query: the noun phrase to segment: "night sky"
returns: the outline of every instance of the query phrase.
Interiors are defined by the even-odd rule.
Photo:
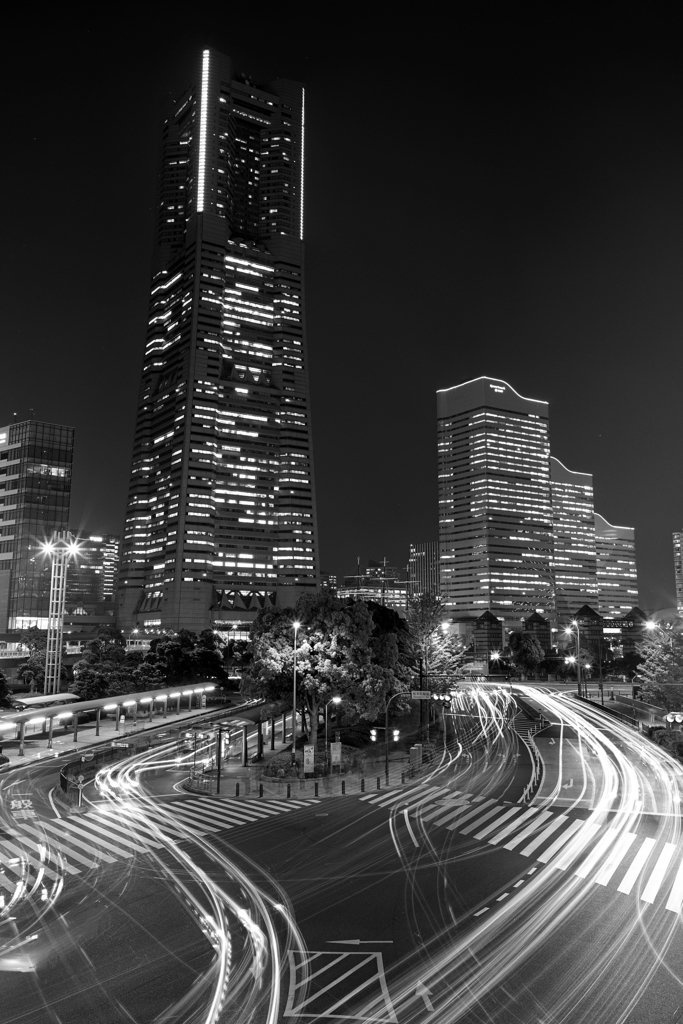
[[[483,374],[503,378],[524,395],[550,401],[551,451],[571,469],[594,473],[595,509],[614,524],[635,526],[641,603],[649,611],[674,604],[671,531],[683,528],[683,477],[680,470],[683,307],[683,57],[676,50],[681,24],[638,20],[612,25],[481,20],[439,24],[436,7],[423,9],[426,27],[387,28],[378,15],[390,7],[310,7],[306,26],[284,17],[296,7],[255,6],[252,17],[217,5],[215,22],[198,24],[173,5],[159,9],[158,22],[175,10],[162,29],[138,23],[131,8],[112,8],[115,21],[98,28],[62,16],[36,33],[31,23],[4,39],[1,424],[31,415],[77,428],[71,528],[121,533],[146,320],[159,128],[164,102],[191,82],[198,49],[214,45],[258,80],[291,77],[307,85],[306,207],[307,317],[322,570],[353,573],[357,556],[406,565],[409,542],[437,539],[435,391]]]

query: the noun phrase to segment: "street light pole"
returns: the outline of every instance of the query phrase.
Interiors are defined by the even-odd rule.
[[[296,747],[296,713],[297,691],[297,635],[301,624],[298,620],[293,623],[294,635],[293,662],[293,698],[292,721],[292,761],[294,765],[296,761],[295,751]]]
[[[51,574],[44,684],[44,694],[54,694],[59,692],[62,656],[63,621],[66,593],[67,565],[70,557],[78,553],[79,546],[70,533],[65,531],[54,531],[50,541],[42,544],[43,552],[52,556]]]
[[[330,703],[340,704],[341,698],[337,696],[328,701],[325,706],[325,755],[327,760],[328,744],[328,707]]]
[[[385,737],[385,776],[388,784],[389,774],[388,748],[389,744],[388,736],[389,732],[388,722],[389,720],[389,706],[392,700],[403,694],[399,692],[390,697],[386,704],[385,713],[385,727],[384,731]]]
[[[571,625],[575,627],[576,631],[576,642],[577,678],[578,695],[582,697],[581,663],[580,665],[580,628],[577,620],[572,620]],[[568,626],[565,630],[566,633],[573,634],[573,630]]]

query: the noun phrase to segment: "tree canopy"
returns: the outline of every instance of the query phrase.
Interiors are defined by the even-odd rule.
[[[545,652],[536,636],[526,631],[515,631],[510,634],[509,643],[513,664],[522,673],[527,676],[535,676],[539,667],[545,658]]]
[[[451,633],[445,626],[443,605],[440,597],[429,593],[425,593],[409,599],[407,607],[406,624],[406,639],[405,643],[415,675],[420,676],[420,663],[422,667],[422,676],[425,686],[437,692],[450,689],[465,659],[465,645],[462,638]]]
[[[308,718],[310,740],[317,744],[318,716],[334,695],[342,697],[344,717],[352,721],[376,719],[384,710],[388,694],[407,689],[407,676],[400,655],[400,637],[403,630],[399,617],[388,609],[349,599],[341,600],[324,592],[301,597],[294,609],[266,609],[259,613],[251,632],[252,656],[243,676],[241,690],[246,696],[257,696],[284,707],[291,707],[293,686],[295,622],[301,623],[296,633],[297,702]]]
[[[642,660],[636,671],[634,682],[641,687],[641,699],[669,710],[683,710],[683,634],[674,630],[671,626],[664,624],[656,627],[637,647]]]

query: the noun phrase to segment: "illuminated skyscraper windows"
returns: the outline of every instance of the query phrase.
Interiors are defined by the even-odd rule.
[[[635,531],[632,527],[614,526],[596,512],[595,522],[598,598],[598,610],[604,617],[616,617],[623,616],[638,604],[638,590],[635,545]]]
[[[552,524],[549,470],[548,403],[522,397],[504,381],[483,377],[437,392],[439,500],[439,571],[445,608],[455,618],[477,618],[485,609],[504,619],[518,618],[537,607],[553,610],[553,591],[551,574]]]
[[[120,621],[123,626],[200,629],[252,619],[260,608],[294,602],[300,593],[317,585],[317,535],[304,316],[304,265],[302,235],[303,87],[286,79],[263,85],[235,73],[229,58],[207,49],[198,60],[196,83],[173,104],[164,123],[149,316],[119,582]]]
[[[596,549],[592,474],[569,471],[560,461],[551,456],[550,461],[551,492],[553,515],[553,570],[555,585],[556,608],[559,620],[563,624],[570,620],[584,604],[597,609],[598,591],[596,572]]]

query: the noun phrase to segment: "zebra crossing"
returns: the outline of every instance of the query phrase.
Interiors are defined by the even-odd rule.
[[[126,860],[196,836],[200,837],[247,825],[260,823],[319,803],[319,799],[246,801],[198,796],[163,799],[150,811],[144,812],[161,831],[162,836],[142,821],[136,823],[135,816],[123,817],[119,809],[103,802],[93,803],[85,816],[15,821],[10,837],[0,839],[0,908],[6,901],[5,892],[15,896],[18,885],[28,892],[37,884],[55,884],[65,875],[78,875],[84,871]]]
[[[635,891],[642,903],[654,904],[664,901],[664,910],[679,914],[683,908],[683,842],[673,843],[613,827],[609,821],[598,823],[545,809],[521,804],[512,805],[442,787],[421,784],[398,793],[394,791],[360,796],[360,800],[377,807],[401,811],[429,828],[441,828],[487,844],[514,852],[532,861],[603,887],[613,884],[618,893],[629,895]]]

